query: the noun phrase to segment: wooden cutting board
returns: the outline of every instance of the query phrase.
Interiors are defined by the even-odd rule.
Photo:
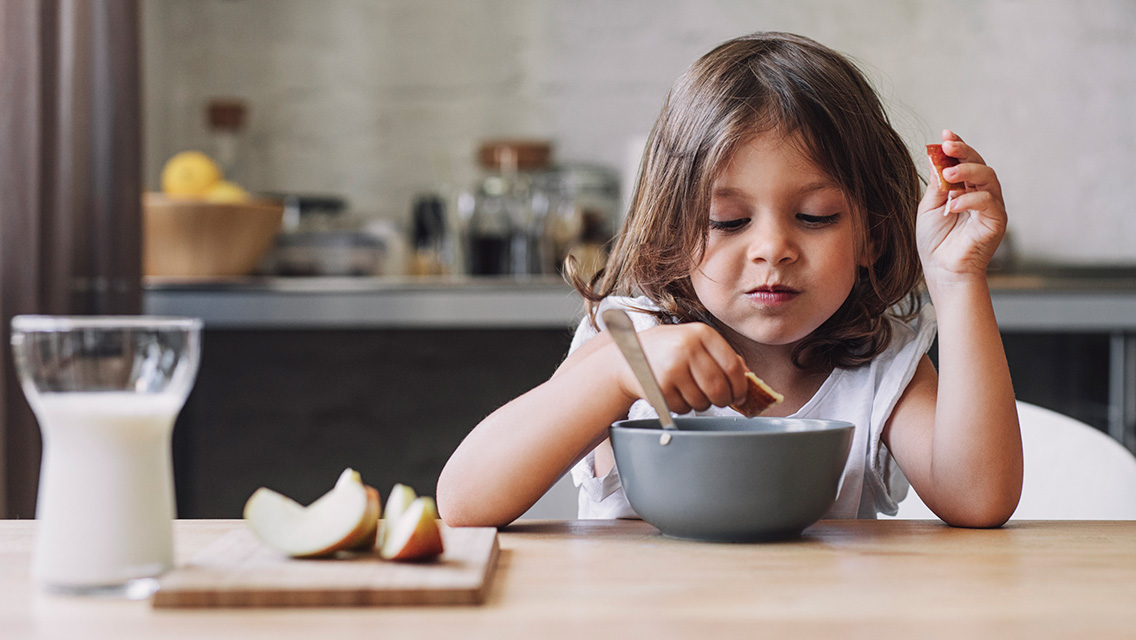
[[[160,589],[152,599],[152,607],[273,607],[280,606],[325,607],[389,605],[416,605],[479,604],[484,601],[495,567],[499,550],[497,532],[494,528],[443,528],[444,553],[437,561],[422,563],[401,563],[382,560],[374,552],[326,559],[292,559],[261,544],[246,527],[220,537],[182,566],[163,576]]]

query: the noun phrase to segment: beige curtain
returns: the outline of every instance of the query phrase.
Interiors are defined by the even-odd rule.
[[[136,0],[5,0],[0,3],[0,360],[0,517],[33,518],[40,454],[39,430],[16,380],[9,347],[10,319],[17,314],[138,314],[141,309],[140,262],[140,211],[141,171],[138,6]]]

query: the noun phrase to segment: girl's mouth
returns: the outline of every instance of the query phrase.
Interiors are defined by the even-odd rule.
[[[799,291],[783,285],[768,285],[755,288],[746,292],[747,298],[763,306],[778,306],[787,303],[799,295]]]

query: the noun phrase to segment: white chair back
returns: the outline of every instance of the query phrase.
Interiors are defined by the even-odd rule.
[[[1095,519],[1136,520],[1136,456],[1106,434],[1082,422],[1053,411],[1020,401],[1017,405],[1022,434],[1024,461],[1023,491],[1018,507],[1011,519],[1022,520],[1058,519],[1065,520],[1091,520]],[[932,519],[937,518],[914,492],[909,489],[907,498],[900,503],[897,518],[912,519]]]

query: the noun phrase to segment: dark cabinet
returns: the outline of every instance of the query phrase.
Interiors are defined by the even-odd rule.
[[[425,495],[433,494],[442,466],[469,430],[494,409],[547,379],[566,355],[572,333],[567,329],[371,329],[363,330],[206,330],[200,374],[175,428],[173,450],[179,518],[240,518],[245,499],[259,486],[267,486],[306,504],[331,487],[343,467],[353,467],[385,496],[396,481],[409,484]]]

